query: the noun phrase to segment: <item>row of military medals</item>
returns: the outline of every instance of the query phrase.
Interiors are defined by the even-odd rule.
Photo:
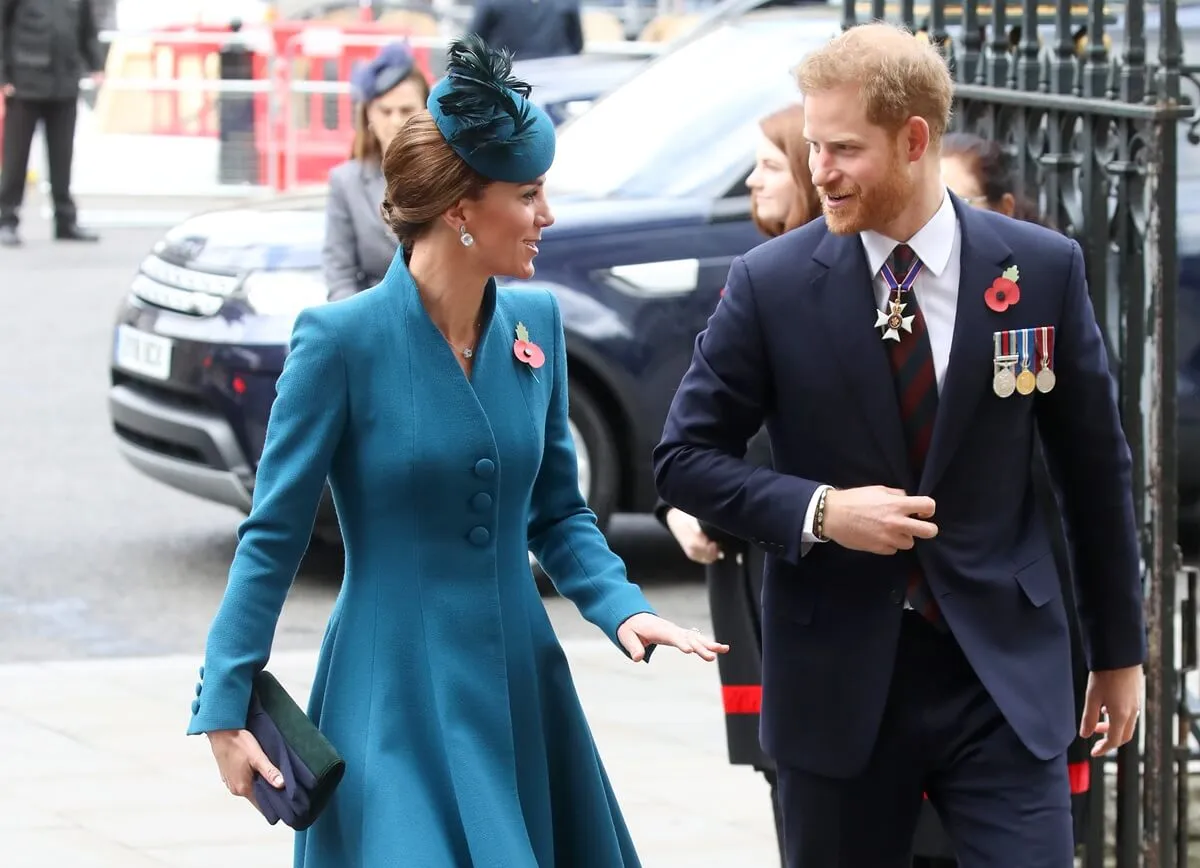
[[[994,333],[994,364],[993,391],[998,397],[1007,398],[1014,394],[1029,395],[1036,391],[1043,393],[1051,392],[1057,380],[1053,369],[1054,327],[1046,327],[1000,331]]]

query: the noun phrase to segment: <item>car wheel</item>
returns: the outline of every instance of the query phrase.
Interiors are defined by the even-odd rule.
[[[597,523],[602,531],[606,528],[616,504],[618,475],[617,450],[611,433],[597,404],[585,390],[576,383],[570,386],[570,400],[568,424],[577,455],[579,489],[597,518]],[[535,580],[542,594],[554,593],[553,584],[531,553],[530,562]]]
[[[577,382],[570,385],[569,427],[577,455],[579,486],[589,507],[596,515],[600,530],[605,530],[616,505],[619,473],[617,448],[612,433],[597,403]]]

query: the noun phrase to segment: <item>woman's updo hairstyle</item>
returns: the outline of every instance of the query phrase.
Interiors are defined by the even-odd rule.
[[[409,118],[390,144],[384,156],[382,167],[386,183],[386,193],[381,209],[384,220],[398,238],[406,253],[411,253],[413,242],[426,233],[443,213],[464,198],[480,198],[489,181],[469,166],[449,145],[427,109]]]

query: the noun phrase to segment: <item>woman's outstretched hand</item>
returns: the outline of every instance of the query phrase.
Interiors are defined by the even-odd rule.
[[[708,662],[715,660],[717,655],[726,653],[730,647],[707,638],[697,629],[684,629],[656,615],[648,613],[640,613],[630,617],[618,627],[617,638],[635,663],[644,660],[646,645],[661,645],[672,646],[687,654],[695,653]]]

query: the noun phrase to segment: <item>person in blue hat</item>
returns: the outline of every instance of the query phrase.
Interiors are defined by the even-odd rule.
[[[542,185],[556,148],[551,120],[528,100],[529,86],[511,77],[511,57],[469,36],[451,45],[448,76],[434,87],[425,110],[410,118],[384,153],[385,212],[402,245],[381,283],[348,299],[306,309],[298,318],[270,417],[251,513],[242,525],[227,588],[211,628],[188,733],[207,733],[223,779],[233,795],[251,797],[256,775],[281,788],[286,781],[245,727],[253,677],[267,662],[278,617],[306,546],[326,480],[330,482],[345,544],[346,575],[321,647],[308,712],[346,764],[344,777],[315,823],[296,835],[297,868],[361,868],[400,865],[424,868],[637,868],[641,865],[529,566],[531,550],[563,595],[631,661],[648,661],[655,646],[668,645],[710,661],[729,648],[659,617],[608,546],[579,490],[576,455],[569,429],[565,341],[558,301],[547,289],[498,287],[494,275],[530,278],[543,232],[554,221]]]
[[[355,132],[350,158],[330,171],[326,216],[326,232],[322,254],[323,268],[330,301],[345,298],[379,282],[388,269],[399,242],[379,216],[385,188],[381,162],[388,145],[407,119],[423,109],[431,88],[407,44],[393,43],[382,48],[375,58],[355,69],[350,80],[354,108]]]

